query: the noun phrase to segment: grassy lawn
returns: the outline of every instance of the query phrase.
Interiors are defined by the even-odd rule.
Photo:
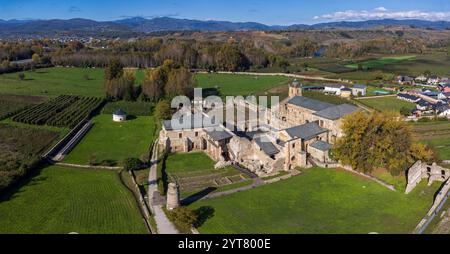
[[[165,161],[159,164],[160,165],[159,170],[164,171],[167,175],[168,181],[176,181],[180,186],[181,197],[187,197],[202,191],[207,190],[214,192],[223,191],[252,184],[252,181],[249,181],[246,176],[232,167],[226,167],[222,169],[214,169],[215,162],[208,157],[204,152],[192,152],[190,153],[177,153],[168,156]]]
[[[371,181],[347,172],[328,169],[315,168],[305,171],[302,175],[280,182],[223,197],[192,203],[191,208],[213,211],[199,229],[201,233],[226,233],[230,234],[241,233],[357,233],[366,234],[370,232],[389,233],[410,233],[432,205],[433,196],[439,185],[427,187],[424,181],[413,193],[406,195],[401,191],[394,192]]]
[[[95,233],[130,233],[145,234],[147,231],[132,194],[121,185],[117,172],[105,171],[71,169],[53,166],[43,169],[41,173],[33,178],[10,197],[2,197],[0,204],[0,233],[56,233],[65,234],[71,232],[76,232],[84,234]]]
[[[174,154],[168,157],[166,161],[166,173],[183,173],[195,171],[201,171],[214,169],[215,162],[209,158],[205,153],[201,152],[194,152],[190,153],[180,153]]]
[[[258,76],[244,75],[222,74],[196,74],[197,83],[198,87],[205,88],[213,89],[218,88],[221,96],[236,96],[240,95],[245,96],[258,93],[269,89],[278,86],[287,85],[290,80],[289,78],[281,76]]]
[[[86,68],[71,68],[55,67],[53,68],[40,69],[33,71],[29,71],[25,72],[25,79],[21,81],[18,77],[18,73],[4,74],[0,76],[0,93],[16,94],[23,95],[36,95],[55,96],[64,94],[69,95],[104,97],[103,85],[104,79],[104,70],[101,68],[92,69]],[[143,78],[143,71],[138,71],[136,76],[138,84]]]
[[[149,116],[147,117],[143,116],[120,123],[113,122],[111,114],[98,116],[93,119],[94,125],[92,129],[66,158],[64,161],[69,163],[88,164],[93,157],[97,162],[110,161],[120,165],[124,159],[131,157],[139,158],[144,154],[148,153],[149,146],[153,141],[156,134],[155,127],[156,129],[154,118]]]
[[[358,101],[366,105],[379,111],[391,111],[400,112],[401,108],[405,107],[411,110],[415,108],[415,104],[397,99],[394,95],[393,97],[389,97],[373,98],[360,100]]]
[[[415,138],[420,142],[431,145],[435,146],[439,153],[441,159],[446,160],[450,160],[450,121],[436,121],[434,122],[418,122],[412,124],[412,128]]]

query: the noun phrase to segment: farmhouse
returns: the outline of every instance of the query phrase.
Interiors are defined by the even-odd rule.
[[[179,119],[164,121],[159,138],[159,144],[169,152],[180,152],[203,151],[211,157],[217,163],[216,167],[229,163],[240,165],[261,176],[269,175],[282,170],[288,171],[296,167],[310,167],[312,162],[325,163],[330,163],[329,151],[338,137],[342,136],[341,121],[343,117],[359,110],[356,106],[346,104],[336,105],[302,97],[304,87],[295,81],[289,85],[289,97],[275,107],[270,110],[259,108],[259,112],[266,112],[264,122],[259,125],[246,123],[244,129],[236,127],[229,129],[220,122],[204,113],[200,118],[189,112]],[[253,111],[257,106],[246,103],[246,108]],[[241,101],[235,101],[235,105],[243,105]]]
[[[366,96],[367,92],[367,86],[359,84],[357,84],[353,86],[352,91],[352,95],[355,96]]]

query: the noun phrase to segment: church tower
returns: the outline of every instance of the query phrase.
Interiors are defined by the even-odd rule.
[[[289,86],[289,97],[291,98],[297,96],[302,96],[302,89],[303,89],[301,84],[296,80],[294,80]]]

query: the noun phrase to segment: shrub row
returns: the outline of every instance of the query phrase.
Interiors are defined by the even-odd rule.
[[[81,121],[86,118],[103,103],[103,99],[100,98],[63,95],[38,105],[29,108],[16,115],[11,119],[14,121],[28,124],[41,125],[48,125],[52,126],[73,128],[75,126]]]

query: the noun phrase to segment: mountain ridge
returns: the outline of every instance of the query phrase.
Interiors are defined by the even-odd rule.
[[[308,29],[367,29],[379,27],[400,26],[427,29],[435,29],[439,30],[450,29],[450,21],[431,21],[416,19],[407,19],[403,20],[387,19],[360,21],[344,21],[320,23],[309,25],[305,24],[283,25],[268,25],[256,22],[239,22],[208,20],[182,19],[167,17],[158,17],[149,19],[140,17],[132,17],[113,21],[97,21],[83,18],[63,19],[35,20],[4,20],[0,19],[0,37],[17,36],[50,36],[65,35],[94,36],[99,33],[105,36],[134,36],[140,34],[165,31],[235,31],[258,30],[285,30]]]

